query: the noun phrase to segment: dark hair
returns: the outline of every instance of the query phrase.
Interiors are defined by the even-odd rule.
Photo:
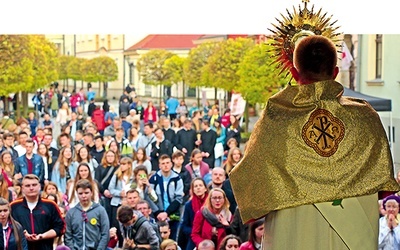
[[[248,240],[252,245],[255,248],[256,237],[255,232],[256,228],[264,224],[265,220],[265,218],[262,218],[258,220],[251,223],[249,229],[249,236]]]
[[[119,207],[117,211],[117,219],[122,223],[126,223],[131,220],[132,220],[133,216],[133,212],[134,214],[132,207],[125,205],[123,205]]]
[[[99,135],[98,135],[94,137],[94,140],[101,139],[102,142],[103,140],[103,136]]]
[[[316,81],[327,80],[333,75],[337,62],[337,52],[335,46],[332,41],[325,37],[318,35],[313,36],[308,36],[304,38],[299,42],[294,51],[294,66],[302,76],[308,80],[312,80]]]
[[[172,159],[178,158],[179,157],[183,157],[184,159],[185,154],[181,151],[180,150],[176,150],[172,155]]]

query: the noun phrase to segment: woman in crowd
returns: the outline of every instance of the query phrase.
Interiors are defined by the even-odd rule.
[[[36,119],[35,114],[35,113],[31,111],[32,112],[29,112],[27,120],[29,124],[30,128],[32,132],[32,136],[35,136],[36,134],[36,130],[39,124],[39,121]]]
[[[222,165],[224,153],[224,151],[226,140],[225,142],[226,136],[226,128],[223,126],[222,125],[220,119],[216,119],[214,122],[214,125],[210,128],[213,129],[217,134],[217,138],[215,148],[215,167],[221,167]]]
[[[66,193],[67,183],[68,180],[75,178],[76,173],[76,169],[73,163],[72,155],[72,151],[70,147],[66,147],[62,149],[61,150],[59,156],[53,167],[52,173],[51,176],[51,181],[53,181],[58,187],[61,192],[65,194]]]
[[[239,147],[239,145],[236,140],[235,138],[231,138],[228,140],[226,140],[225,150],[224,152],[223,161],[223,165],[224,165],[227,159],[228,155],[230,149]]]
[[[139,165],[134,169],[133,173],[134,177],[134,183],[132,183],[131,187],[136,189],[139,193],[139,195],[143,200],[147,200],[150,204],[152,210],[156,209],[155,201],[156,203],[158,199],[158,197],[156,193],[149,183],[149,179],[150,177],[147,170],[147,167],[143,165]],[[154,204],[155,206],[152,205]]]
[[[243,157],[243,154],[241,149],[237,147],[230,149],[228,155],[227,159],[223,167],[225,170],[228,176],[231,171]]]
[[[42,143],[40,143],[37,150],[37,154],[41,156],[43,160],[44,164],[44,177],[45,181],[44,184],[47,184],[49,181],[51,176],[52,170],[54,163],[52,158],[46,145]]]
[[[4,175],[0,175],[0,197],[1,197],[9,201],[9,202],[13,201],[13,196],[12,191],[8,188],[9,186],[6,180],[5,179]]]
[[[191,156],[190,162],[185,166],[186,170],[189,172],[193,179],[197,177],[205,178],[210,172],[210,170],[209,165],[202,160],[202,154],[201,150],[196,148],[192,151]]]
[[[241,246],[241,241],[239,237],[235,235],[231,234],[229,235],[227,235],[221,242],[221,244],[219,250],[239,250],[240,244]]]
[[[190,190],[191,197],[189,201],[185,204],[184,208],[183,217],[181,224],[181,235],[178,239],[181,244],[181,239],[187,239],[186,250],[193,250],[195,247],[195,245],[191,238],[193,223],[195,215],[201,208],[204,204],[208,196],[208,190],[205,181],[201,177],[197,177],[192,180]]]
[[[55,182],[50,181],[44,186],[42,194],[41,195],[42,198],[46,198],[51,194],[55,195],[59,198],[57,198],[58,202],[57,204],[59,205],[63,205],[68,208],[69,208],[68,200],[68,196],[60,191],[59,190]]]
[[[167,107],[165,102],[163,101],[161,101],[158,114],[159,114],[159,117],[165,116],[163,117],[168,117],[168,107]]]
[[[144,123],[149,123],[147,122],[156,123],[158,120],[157,111],[155,107],[154,108],[153,103],[152,101],[148,101],[148,104],[144,111],[143,115],[143,119]]]
[[[117,155],[113,150],[109,150],[104,153],[102,161],[100,166],[96,169],[95,178],[100,184],[100,189],[103,190],[100,204],[101,203],[106,210],[108,215],[112,214],[111,213],[111,207],[110,203],[113,196],[108,188],[112,177],[118,168],[119,166],[119,160]],[[111,226],[111,216],[109,216],[109,221]]]
[[[138,149],[138,140],[141,134],[138,129],[138,128],[132,126],[132,127],[129,132],[129,136],[128,139],[130,142],[134,152],[136,152]]]
[[[134,170],[137,166],[142,165],[146,166],[147,170],[147,173],[150,174],[152,169],[152,166],[150,160],[149,161],[146,154],[146,150],[144,148],[140,147],[141,148],[138,148],[136,152],[133,153],[133,160],[132,167]]]
[[[141,122],[142,120],[143,122],[144,116],[144,106],[143,108],[142,103],[139,99],[136,104],[135,111],[136,109],[136,113],[139,117]]]
[[[218,249],[221,243],[223,238],[229,233],[229,226],[232,219],[232,215],[229,209],[229,202],[223,190],[218,188],[211,189],[204,205],[195,215],[191,236],[192,239],[196,246],[202,241],[206,239],[212,240],[216,246],[216,249]]]
[[[240,246],[240,250],[261,250],[261,242],[264,232],[264,226],[265,218],[263,218],[253,222],[250,224],[249,233],[249,240],[245,242]]]
[[[70,182],[68,186],[68,190],[69,206],[70,208],[75,206],[75,205],[79,203],[79,200],[78,195],[75,189],[76,184],[79,180],[83,179],[87,179],[92,185],[93,190],[93,194],[92,198],[94,202],[99,203],[100,197],[100,192],[103,190],[100,190],[99,183],[93,178],[91,173],[91,169],[88,163],[84,162],[81,162],[77,167],[77,172],[76,176],[73,181]]]
[[[115,117],[118,117],[118,115],[113,105],[110,105],[109,107],[109,111],[107,112],[105,112],[105,114],[104,118],[107,125],[107,126],[112,124],[112,120],[113,121]]]
[[[74,161],[74,164],[76,168],[82,163],[87,163],[88,167],[89,166],[92,179],[94,179],[95,175],[95,170],[98,166],[99,165],[97,161],[89,154],[88,148],[83,146],[78,150],[76,151],[78,152],[76,155],[76,161]]]
[[[174,119],[172,122],[172,126],[173,124],[172,128],[175,132],[176,133],[183,128],[183,124],[180,119]]]
[[[5,198],[0,198],[0,221],[2,225],[3,229],[4,245],[0,247],[1,249],[14,250],[28,250],[27,242],[24,234],[24,230],[20,223],[14,220],[11,215],[11,208],[9,202]]]
[[[13,162],[12,160],[12,156],[10,152],[11,151],[5,150],[1,153],[0,158],[0,164],[1,174],[7,183],[9,187],[12,187],[13,185],[13,180],[15,167]]]
[[[119,167],[112,176],[108,186],[108,189],[112,196],[110,203],[111,207],[111,216],[110,220],[113,223],[109,225],[112,227],[118,227],[118,222],[116,216],[117,210],[122,204],[123,199],[126,197],[126,193],[131,187],[132,182],[133,184],[134,178],[132,168],[132,162],[131,158],[127,157],[123,157],[120,161],[120,165]]]
[[[170,239],[165,239],[165,241],[164,239],[160,245],[160,249],[163,250],[180,250],[179,246],[178,245],[174,240]]]
[[[232,115],[230,117],[230,126],[227,127],[226,132],[226,139],[227,141],[232,138],[234,138],[237,142],[238,145],[240,145],[241,137],[241,129],[239,124],[239,120],[236,116]]]
[[[71,112],[69,106],[67,102],[64,102],[59,110],[56,118],[56,122],[63,126],[71,119]]]
[[[178,117],[185,116],[187,117],[188,113],[188,109],[186,104],[184,100],[181,100],[179,105],[176,110],[176,112],[178,116]]]
[[[116,154],[118,161],[121,157],[121,154],[120,149],[117,142],[113,139],[111,139],[106,142],[105,150],[107,151],[110,150],[114,152]]]
[[[383,206],[386,212],[384,216],[379,219],[379,227],[378,248],[379,250],[394,249],[400,249],[400,228],[399,223],[400,219],[399,212],[400,197],[395,195],[388,195],[383,201]]]

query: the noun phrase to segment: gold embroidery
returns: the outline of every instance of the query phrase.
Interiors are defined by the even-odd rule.
[[[324,109],[318,109],[312,113],[307,123],[303,126],[302,133],[302,137],[305,142],[309,146],[314,149],[315,152],[324,157],[328,157],[332,155],[337,151],[339,144],[342,140],[344,136],[345,132],[345,128],[343,123],[339,118],[335,117],[328,111]]]

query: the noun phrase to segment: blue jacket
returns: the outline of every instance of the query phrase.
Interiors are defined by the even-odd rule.
[[[164,189],[163,178],[162,174],[160,169],[159,171],[150,177],[149,181],[150,185],[155,191],[158,197],[157,204],[159,210],[157,214],[164,211],[169,215],[174,214],[180,215],[180,208],[182,204],[183,200],[183,182],[179,175],[175,172],[171,170],[171,174],[170,174],[168,183],[167,184],[166,189]],[[169,206],[166,207],[164,203],[164,195],[166,193],[168,198]]]
[[[34,153],[31,159],[33,167],[32,172],[32,173],[39,177],[40,182],[43,186],[44,182],[44,163],[42,157]],[[14,174],[21,173],[23,177],[24,176],[28,174],[28,164],[27,159],[25,154],[16,159],[15,164],[15,169]]]
[[[117,206],[121,205],[122,199],[121,195],[121,191],[125,188],[122,181],[118,179],[117,175],[114,173],[112,176],[112,177],[109,184],[108,189],[112,195],[113,196],[111,200],[111,206]],[[130,186],[134,180],[132,175],[127,184]]]
[[[60,175],[59,166],[59,162],[57,161],[54,165],[51,177],[51,181],[57,184],[59,190],[65,194],[66,192],[67,183],[67,179],[66,176],[62,177]],[[76,166],[73,161],[68,168],[68,169],[71,179],[75,178],[76,174]]]

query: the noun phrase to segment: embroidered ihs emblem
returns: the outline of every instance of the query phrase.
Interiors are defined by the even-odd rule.
[[[343,123],[339,118],[335,117],[328,111],[324,109],[318,109],[311,114],[309,119],[307,123],[303,126],[302,133],[302,137],[306,144],[315,150],[315,152],[324,157],[328,157],[332,155],[337,151],[339,144],[342,140],[344,136],[345,132],[345,128]]]

